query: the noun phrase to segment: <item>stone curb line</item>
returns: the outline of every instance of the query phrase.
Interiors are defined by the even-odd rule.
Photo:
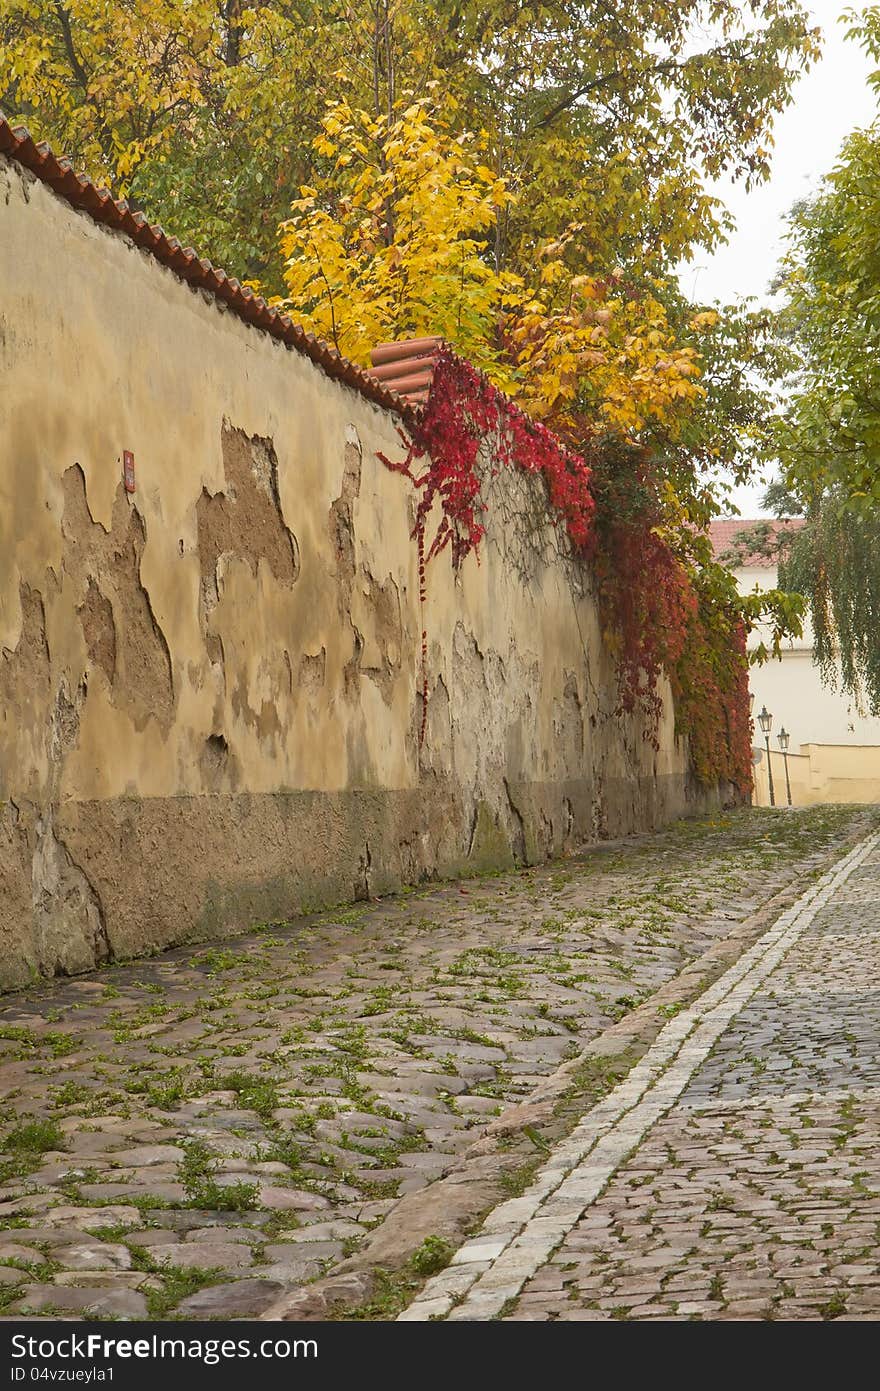
[[[450,1267],[428,1281],[416,1299],[397,1317],[402,1321],[493,1319],[547,1260],[656,1121],[674,1105],[723,1032],[847,878],[880,842],[880,832],[861,842],[781,915],[770,929],[697,999],[669,1022],[623,1082],[591,1110],[555,1150],[524,1194],[500,1204],[486,1218],[480,1231],[455,1252]]]
[[[363,1304],[371,1297],[376,1269],[400,1269],[427,1235],[440,1234],[458,1245],[465,1224],[470,1230],[500,1203],[499,1174],[517,1166],[507,1142],[522,1136],[525,1126],[544,1127],[572,1091],[585,1060],[618,1058],[635,1048],[639,1061],[662,1030],[657,1012],[671,1005],[679,1009],[692,1003],[776,923],[781,912],[800,901],[790,881],[785,886],[702,953],[688,960],[681,970],[622,1020],[610,1025],[584,1045],[582,1051],[542,1080],[527,1097],[510,1102],[443,1176],[424,1189],[401,1198],[386,1219],[370,1235],[363,1247],[317,1280],[285,1291],[260,1319],[301,1321],[345,1316],[345,1311]],[[843,859],[839,847],[823,856],[827,872],[838,867]],[[861,845],[865,833],[853,835],[854,825],[844,838],[843,845]]]

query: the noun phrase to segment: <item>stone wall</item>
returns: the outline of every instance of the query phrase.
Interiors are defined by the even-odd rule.
[[[614,667],[602,644],[593,603],[547,529],[535,483],[509,475],[495,480],[483,555],[455,576],[445,555],[430,566],[425,610],[430,678],[426,742],[419,751],[421,628],[410,486],[376,457],[402,453],[395,417],[241,318],[60,198],[17,163],[2,159],[0,180],[0,984],[15,987],[38,973],[68,972],[441,875],[538,860],[586,839],[640,830],[707,803],[689,783],[685,749],[675,742],[668,708],[656,754],[636,721],[614,718]],[[136,491],[123,489],[122,451],[135,454]]]

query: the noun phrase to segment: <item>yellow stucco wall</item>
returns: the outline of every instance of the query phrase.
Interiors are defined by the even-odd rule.
[[[419,751],[421,628],[409,485],[376,457],[402,454],[395,418],[179,279],[120,235],[103,229],[10,161],[0,161],[0,957],[0,984],[149,950],[436,874],[539,858],[596,835],[630,832],[700,805],[667,709],[656,754],[636,721],[616,719],[613,666],[601,643],[594,607],[543,521],[534,479],[496,479],[482,556],[454,575],[446,555],[430,565],[424,620],[429,642],[428,739]],[[135,455],[136,492],[122,487],[122,451]],[[522,545],[522,518],[541,545]]]

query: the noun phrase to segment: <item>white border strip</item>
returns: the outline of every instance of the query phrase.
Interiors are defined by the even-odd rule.
[[[619,1085],[587,1114],[541,1168],[529,1189],[521,1196],[503,1202],[487,1216],[479,1233],[458,1249],[449,1267],[427,1282],[415,1301],[398,1316],[400,1321],[420,1321],[448,1317],[454,1320],[491,1320],[547,1260],[587,1209],[598,1197],[620,1164],[635,1150],[653,1124],[673,1106],[722,1033],[856,867],[878,846],[880,833],[875,833],[857,846],[814,884],[696,1001],[666,1024],[649,1050]]]

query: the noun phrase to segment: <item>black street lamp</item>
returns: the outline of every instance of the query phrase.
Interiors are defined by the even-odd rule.
[[[779,732],[778,737],[779,747],[783,754],[784,762],[788,805],[792,806],[792,800],[787,759],[790,735],[782,727]]]
[[[772,726],[772,716],[763,705],[758,717],[760,727],[765,736],[765,742],[768,764],[769,797],[771,807],[775,807],[775,800],[770,751],[769,736]]]

